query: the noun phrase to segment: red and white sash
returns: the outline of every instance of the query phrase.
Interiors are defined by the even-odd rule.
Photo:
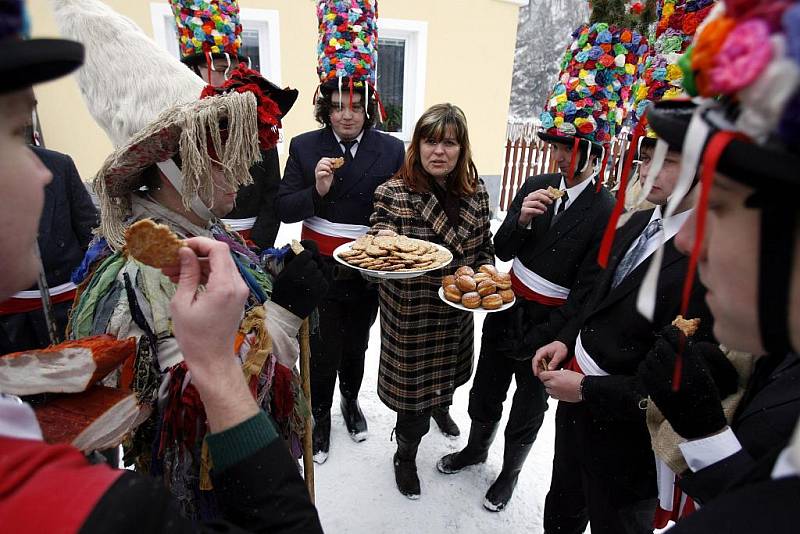
[[[38,290],[20,291],[5,301],[0,303],[0,315],[7,315],[34,311],[42,308],[41,295]],[[71,301],[75,298],[77,286],[71,282],[68,282],[49,289],[51,300],[53,304]]]
[[[556,307],[565,304],[570,292],[570,289],[551,282],[529,269],[517,258],[515,258],[510,272],[512,287],[515,295],[526,300],[536,302],[548,306]]]
[[[660,529],[666,527],[669,521],[676,521],[687,516],[696,511],[697,507],[696,503],[687,495],[683,493],[678,484],[679,477],[673,473],[669,466],[656,456],[657,485],[659,502],[655,514],[653,526]]]
[[[567,369],[589,376],[608,376],[609,374],[601,368],[587,351],[582,344],[581,334],[579,333],[575,343],[574,357],[567,362],[566,369]]]
[[[241,235],[244,240],[251,240],[252,229],[256,221],[257,217],[249,217],[251,218],[231,219],[220,219],[228,228],[235,231]]]
[[[341,245],[354,240],[367,233],[369,227],[361,225],[357,225],[332,222],[316,216],[304,220],[301,236],[301,239],[310,239],[314,241],[319,245],[320,253],[325,256],[332,256],[335,249]]]

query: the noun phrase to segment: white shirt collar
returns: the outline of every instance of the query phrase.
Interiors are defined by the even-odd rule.
[[[363,128],[357,137],[353,139],[357,142],[351,147],[351,154],[355,157],[357,151],[364,133]],[[333,128],[331,129],[340,147],[343,150],[341,137],[337,134]]]
[[[559,189],[566,191],[568,198],[565,209],[568,209],[573,202],[577,199],[590,183],[594,184],[597,174],[595,173],[590,177],[567,189],[565,180],[562,175]],[[556,207],[555,205],[556,212],[563,198],[559,198]]]
[[[692,213],[694,208],[678,213],[666,218],[662,218],[662,208],[659,204],[654,210],[652,216],[651,214],[650,222],[656,219],[662,219],[664,237],[663,242],[667,241],[676,235],[680,229]]]

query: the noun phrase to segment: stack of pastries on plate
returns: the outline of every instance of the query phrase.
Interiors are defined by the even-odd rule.
[[[493,265],[487,264],[479,267],[477,273],[470,266],[463,266],[457,269],[453,275],[447,275],[442,278],[442,285],[445,298],[452,303],[460,304],[469,309],[476,309],[481,308],[489,310],[495,310],[500,308],[505,304],[511,303],[514,299],[514,294],[511,288],[511,279],[509,273],[500,273]]]

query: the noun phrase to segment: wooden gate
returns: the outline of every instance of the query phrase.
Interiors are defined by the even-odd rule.
[[[507,141],[505,147],[504,169],[502,177],[499,199],[499,211],[507,211],[515,195],[528,177],[542,174],[558,172],[557,164],[551,156],[552,150],[550,144],[540,139],[536,134],[540,127],[538,121],[528,121],[524,122],[509,122],[507,126]],[[618,181],[618,176],[621,170],[621,158],[625,156],[622,150],[627,147],[628,141],[623,141],[619,138],[614,138],[610,145],[610,151],[604,174],[604,184],[612,190]],[[620,137],[628,137],[623,132]]]

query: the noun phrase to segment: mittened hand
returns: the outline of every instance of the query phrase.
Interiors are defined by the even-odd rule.
[[[316,244],[303,241],[303,245],[306,250],[295,256],[291,252],[285,261],[283,269],[274,282],[272,297],[272,301],[281,306],[300,318],[306,318],[317,306],[328,290],[328,285],[321,268],[321,262]]]
[[[727,425],[722,408],[719,391],[704,359],[704,354],[711,353],[706,346],[697,347],[675,327],[670,325],[662,331],[653,348],[639,366],[638,377],[649,395],[678,434],[689,440],[704,437],[720,431]],[[682,369],[679,388],[674,392],[672,381],[679,352],[682,357]],[[722,375],[728,374],[723,370]]]

